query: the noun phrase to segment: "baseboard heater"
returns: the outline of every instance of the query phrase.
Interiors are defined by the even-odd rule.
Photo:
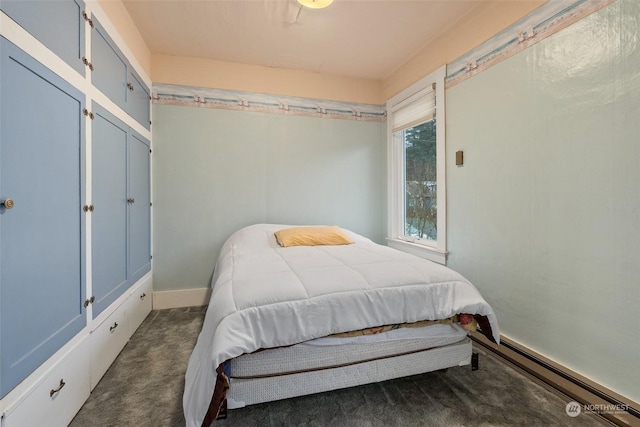
[[[497,346],[478,333],[472,333],[471,338],[477,348],[486,350],[549,388],[561,393],[570,399],[580,404],[594,416],[611,425],[626,427],[640,427],[640,411],[638,403],[630,400],[564,367],[505,337],[501,337],[501,344]]]

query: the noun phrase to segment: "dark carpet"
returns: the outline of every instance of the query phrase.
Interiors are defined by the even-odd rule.
[[[373,384],[252,406],[229,411],[229,418],[215,423],[219,427],[242,426],[350,426],[356,427],[397,426],[602,426],[598,421],[585,414],[572,418],[565,414],[566,401],[489,356],[480,355],[480,370],[473,372],[469,366],[461,367]],[[205,307],[184,308],[154,311],[146,319],[92,393],[89,399],[71,423],[71,427],[183,426],[182,395],[187,362],[203,322]]]

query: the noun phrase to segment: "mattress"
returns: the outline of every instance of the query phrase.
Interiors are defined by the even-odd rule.
[[[286,347],[267,349],[240,356],[231,360],[226,370],[230,378],[249,378],[264,377],[340,367],[362,362],[412,353],[449,345],[462,341],[466,338],[468,332],[457,325],[434,325],[425,328],[399,329],[380,334],[348,338],[323,338]]]

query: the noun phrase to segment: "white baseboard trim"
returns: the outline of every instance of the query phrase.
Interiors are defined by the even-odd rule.
[[[153,293],[153,310],[186,307],[208,305],[211,294],[211,288],[197,288],[195,289],[165,291],[158,291]]]

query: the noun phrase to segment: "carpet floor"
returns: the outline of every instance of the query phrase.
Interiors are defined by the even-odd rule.
[[[585,414],[572,418],[565,413],[566,401],[491,357],[480,355],[480,370],[474,371],[468,366],[308,396],[251,406],[229,411],[229,418],[215,423],[219,427],[242,426],[342,426],[348,427],[427,426],[439,427],[538,426],[602,426],[598,421]],[[206,307],[185,308],[153,311],[146,319],[93,391],[90,397],[71,423],[72,427],[184,426],[182,399],[186,366],[202,325]]]

